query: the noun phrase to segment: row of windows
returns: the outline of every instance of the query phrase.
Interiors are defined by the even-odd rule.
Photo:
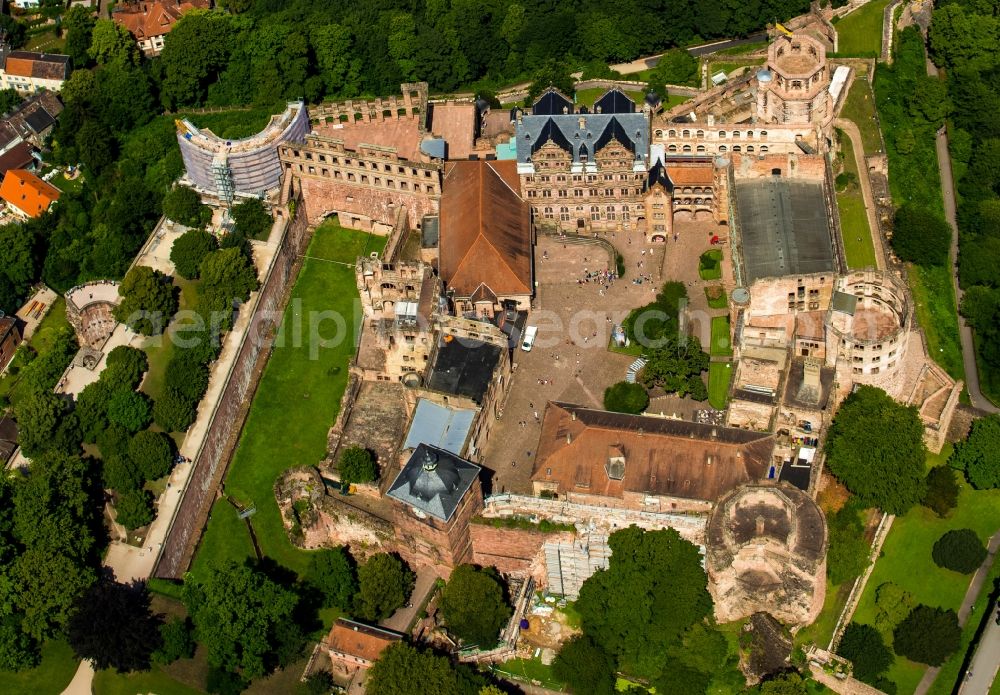
[[[432,194],[436,193],[436,184],[428,184],[412,183],[406,180],[397,181],[393,179],[378,177],[370,177],[366,174],[358,174],[354,172],[343,172],[338,169],[331,170],[324,167],[317,170],[313,165],[305,166],[299,162],[296,166],[299,173],[307,173],[311,175],[318,175],[339,180],[345,180],[349,182],[414,192]],[[285,166],[290,167],[291,163]]]
[[[600,178],[604,181],[640,181],[644,179],[647,174],[639,173],[637,174],[603,174]],[[573,175],[569,177],[566,175],[561,174],[554,177],[556,182],[566,182],[569,180],[579,183],[584,181],[584,175]],[[553,177],[548,175],[532,176],[525,176],[525,181],[529,183],[536,182],[547,183],[551,182]],[[591,183],[598,181],[599,177],[594,174],[586,175],[586,182]]]
[[[679,151],[685,153],[689,153],[693,151],[703,153],[707,151],[705,145],[697,145],[692,151],[692,146],[686,144],[678,148],[677,144],[670,144],[667,148],[667,152],[675,153]],[[739,153],[743,151],[742,145],[732,145],[732,152]],[[766,145],[762,145],[758,147],[760,153],[767,153],[770,148]],[[718,151],[723,153],[728,151],[728,146],[719,144]],[[746,145],[746,153],[753,153],[756,148],[752,145]]]
[[[586,189],[586,194],[590,197],[619,197],[638,196],[642,194],[642,188],[629,189],[625,188],[617,189],[610,188],[604,189],[595,189]],[[549,198],[553,197],[551,189],[545,189],[540,191],[534,190],[527,190],[527,198],[537,198],[535,197]],[[564,198],[570,197],[568,189],[559,189],[555,197]],[[585,197],[585,189],[573,189],[573,198]]]
[[[680,137],[687,138],[692,137],[692,132],[696,138],[705,138],[705,130],[699,130],[693,131],[686,129],[679,131],[671,129],[666,131],[667,137],[672,138],[678,137],[678,132],[680,132]],[[742,137],[749,139],[754,139],[755,135],[753,130],[746,132],[745,136],[741,136],[741,131],[734,131],[730,134],[733,139],[739,139]],[[727,131],[719,130],[717,136],[721,139],[727,138]],[[759,139],[766,140],[768,135],[767,131],[759,131]],[[657,138],[662,138],[665,131],[658,129],[654,133]]]
[[[395,173],[402,175],[419,176],[421,171],[425,178],[431,178],[434,172],[428,169],[419,170],[415,168],[363,160],[349,157],[343,157],[343,161],[337,156],[318,153],[318,161],[322,163],[328,163],[350,166],[356,166],[363,169],[369,168],[373,171],[382,171],[386,173],[392,173],[395,166]],[[304,151],[304,157],[305,161],[313,161],[314,157],[312,151]],[[300,150],[292,150],[293,157],[301,158]],[[287,155],[288,150],[283,153]]]

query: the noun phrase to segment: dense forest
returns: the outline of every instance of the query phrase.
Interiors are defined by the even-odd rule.
[[[930,32],[930,49],[935,63],[946,70],[948,96],[956,108],[952,112],[949,133],[957,187],[960,236],[959,277],[964,294],[960,310],[975,330],[983,391],[995,401],[1000,400],[1000,265],[997,261],[1000,256],[1000,53],[996,48],[1000,32],[1000,3],[995,0],[961,0],[944,4],[935,11]]]

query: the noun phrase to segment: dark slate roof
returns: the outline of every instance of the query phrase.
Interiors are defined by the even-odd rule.
[[[854,316],[858,298],[853,295],[839,291],[835,291],[832,300],[832,310]]]
[[[635,152],[635,141],[636,137],[626,133],[622,124],[618,119],[610,120],[597,140],[594,147],[596,153],[613,139],[615,139],[634,154]]]
[[[672,192],[674,187],[662,160],[658,159],[649,172],[647,182],[646,191],[650,190],[654,185],[659,184],[663,186],[667,192]]]
[[[443,449],[422,443],[417,447],[386,493],[390,497],[438,519],[446,522],[451,518],[462,499],[479,475],[480,467]]]
[[[536,100],[532,108],[532,115],[562,115],[565,113],[572,114],[574,111],[574,106],[571,100],[554,88],[550,87]]]
[[[562,149],[568,151],[574,149],[562,131],[556,124],[553,119],[549,118],[532,144],[531,151],[533,153],[550,140],[551,140]]]
[[[435,361],[428,382],[428,388],[467,397],[481,404],[488,388],[501,355],[501,348],[488,343],[471,339],[457,339],[447,335],[440,343]]]
[[[39,108],[24,118],[26,123],[36,134],[40,133],[50,126],[55,124],[55,119],[43,109]]]
[[[584,153],[591,159],[599,148],[603,146],[613,135],[635,155],[636,162],[645,168],[649,153],[649,122],[646,113],[596,114],[575,113],[577,114],[544,116],[538,115],[525,115],[516,128],[517,158],[518,164],[529,164],[535,151],[550,139],[567,152],[571,152],[575,163],[581,162],[580,155]]]
[[[634,113],[636,109],[635,104],[625,93],[618,88],[612,88],[597,100],[594,104],[593,111],[607,114],[616,113]]]

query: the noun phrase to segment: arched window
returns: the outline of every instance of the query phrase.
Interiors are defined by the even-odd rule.
[[[686,138],[690,137],[690,131],[688,130],[683,130],[682,135],[682,137]]]
[[[675,136],[676,138],[676,131],[672,129],[668,131],[668,137],[674,138]]]
[[[699,130],[697,131],[696,132],[696,137],[699,138],[704,138],[704,132],[703,130]]]
[[[677,147],[675,144],[671,144],[667,148],[669,152],[675,152],[677,151]]]
[[[719,147],[719,151],[720,153],[724,153],[727,152],[727,148],[728,149],[726,145],[720,145]]]
[[[732,136],[734,138],[739,138],[740,136],[740,131],[733,131]]]
[[[719,131],[718,136],[721,140],[721,138],[726,138],[726,131]]]
[[[752,139],[754,136],[754,134],[752,130],[747,132],[746,136],[748,139]]]
[[[684,145],[682,149],[682,151],[687,153],[691,152],[691,146],[689,145]]]
[[[663,132],[662,129],[657,129],[654,134],[655,134],[655,137],[660,138],[663,136]]]
[[[760,133],[760,137],[762,140],[766,140],[767,138],[767,131],[761,131]]]
[[[696,147],[696,151],[699,152],[705,152],[706,150],[705,146],[703,145],[699,145]]]
[[[769,148],[765,145],[762,145],[760,148],[760,152],[763,153],[767,153]]]
[[[741,153],[741,146],[737,145],[733,146],[733,152],[739,153],[740,151]]]
[[[753,153],[754,151],[754,146],[752,145],[748,145],[746,149],[747,152],[749,153]]]

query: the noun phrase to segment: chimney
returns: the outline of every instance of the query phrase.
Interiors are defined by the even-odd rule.
[[[756,516],[756,535],[760,536],[764,534],[765,522],[763,516]]]
[[[602,112],[602,108],[599,104],[597,107],[596,105],[595,111],[597,114],[601,114]]]
[[[563,115],[565,115],[569,113],[568,106],[563,106],[562,111]]]
[[[572,421],[576,421],[577,417],[575,410],[571,412],[571,417]]]
[[[566,438],[566,444],[568,445],[572,443],[572,435],[571,433],[567,431]]]
[[[711,437],[713,440],[718,438],[718,433],[717,429],[713,427],[711,431]]]
[[[578,121],[580,130],[584,130],[586,127],[586,121],[585,117],[581,116],[580,116]]]

